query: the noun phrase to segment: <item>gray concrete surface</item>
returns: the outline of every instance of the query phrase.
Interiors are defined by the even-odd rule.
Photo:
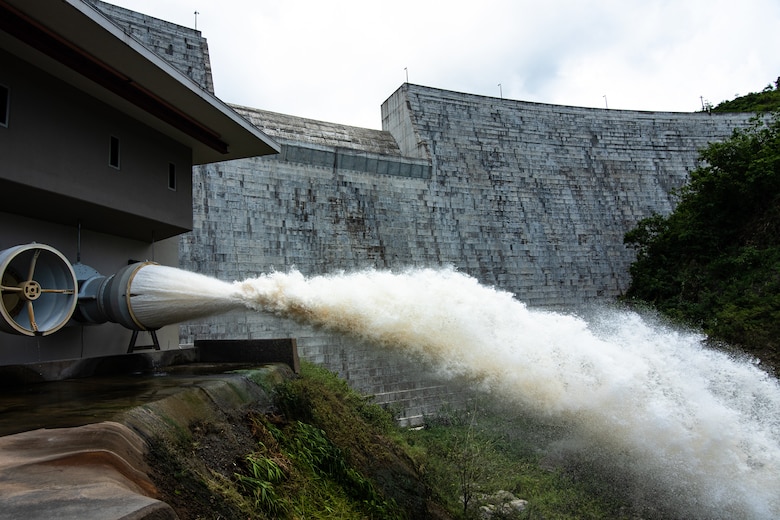
[[[0,520],[172,520],[178,517],[168,505],[157,499],[157,489],[148,476],[147,453],[149,439],[173,439],[195,421],[209,421],[226,410],[270,403],[270,398],[260,383],[278,383],[292,375],[291,369],[283,365],[270,365],[238,373],[229,373],[183,380],[178,391],[167,392],[158,400],[118,412],[112,420],[68,428],[46,428],[0,437]]]

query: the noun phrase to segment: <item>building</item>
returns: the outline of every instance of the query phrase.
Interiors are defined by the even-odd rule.
[[[79,0],[1,0],[0,5],[0,199],[0,273],[2,277],[2,305],[0,309],[0,365],[100,356],[126,352],[133,341],[149,342],[134,331],[115,323],[95,324],[71,320],[81,279],[110,276],[130,262],[147,260],[166,265],[178,266],[178,235],[192,229],[192,166],[277,153],[280,146],[213,95],[210,91],[145,46],[89,3]],[[179,347],[178,326],[166,326],[157,331],[154,340],[164,347]]]

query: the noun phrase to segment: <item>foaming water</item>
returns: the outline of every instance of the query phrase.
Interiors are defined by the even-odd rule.
[[[629,312],[605,311],[587,320],[571,315],[531,310],[508,293],[480,285],[476,280],[453,270],[420,270],[399,273],[372,271],[306,278],[298,272],[274,273],[229,284],[189,273],[180,281],[172,271],[164,284],[147,281],[149,303],[159,297],[173,307],[188,299],[200,300],[192,307],[201,314],[219,312],[243,305],[357,337],[425,359],[445,377],[463,378],[536,416],[559,419],[574,427],[585,455],[606,461],[603,466],[632,472],[638,479],[656,487],[654,495],[676,505],[675,513],[682,518],[780,518],[780,387],[777,381],[750,363],[702,346],[702,336],[659,327]],[[176,295],[176,285],[186,285],[186,295]]]
[[[576,426],[590,448],[603,450],[606,457],[617,456],[667,488],[667,497],[687,505],[686,517],[715,518],[778,518],[780,514],[780,390],[777,381],[747,361],[740,361],[702,346],[702,336],[652,326],[634,313],[607,311],[587,322],[572,315],[530,310],[510,294],[480,285],[476,280],[451,270],[416,270],[399,274],[373,271],[307,278],[297,272],[275,273],[235,283],[234,288],[248,307],[300,320],[416,354],[433,363],[444,376],[469,378],[485,390],[497,393],[538,414],[562,418]]]

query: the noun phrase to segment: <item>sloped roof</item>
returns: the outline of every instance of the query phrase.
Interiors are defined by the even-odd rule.
[[[80,0],[0,0],[0,48],[4,48],[53,75],[193,149],[193,164],[200,164],[277,153],[280,148],[276,142],[221,101],[126,33],[92,6]]]
[[[235,110],[254,124],[265,133],[280,142],[317,145],[330,147],[351,149],[384,155],[401,156],[401,151],[396,141],[389,132],[316,120],[283,114],[259,109],[236,105],[231,105]]]

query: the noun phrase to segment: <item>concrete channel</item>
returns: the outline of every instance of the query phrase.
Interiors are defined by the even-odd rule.
[[[231,351],[241,353],[241,344],[234,343],[224,352],[210,356],[204,347],[204,358],[220,358],[220,362],[204,362],[195,351],[178,359],[194,358],[194,362],[164,366],[162,353],[145,353],[146,361],[136,359],[135,363],[148,364],[155,369],[111,374],[103,373],[89,377],[4,387],[0,397],[0,519],[159,520],[178,518],[172,508],[157,498],[157,490],[150,479],[147,455],[151,441],[169,440],[174,443],[194,423],[224,420],[225,412],[271,405],[271,388],[294,376],[297,363],[260,363],[249,360],[251,348],[227,361]],[[92,367],[112,365],[115,360],[95,360]],[[293,340],[288,358],[297,360]]]

